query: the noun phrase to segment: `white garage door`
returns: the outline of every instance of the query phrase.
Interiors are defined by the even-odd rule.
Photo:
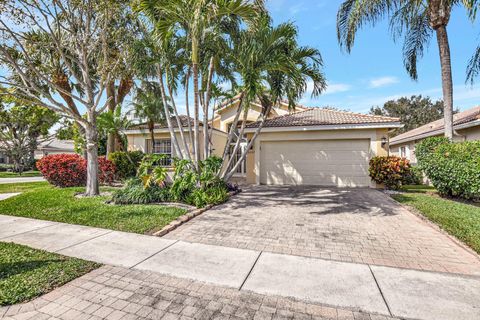
[[[370,185],[370,179],[368,175],[368,168],[370,144],[370,140],[314,140],[310,141],[289,141],[261,142],[260,180],[261,184],[316,185],[347,187],[364,187]]]

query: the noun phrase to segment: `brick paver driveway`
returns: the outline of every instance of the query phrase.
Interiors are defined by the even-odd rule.
[[[470,274],[480,274],[480,262],[478,257],[457,244],[448,237],[392,200],[389,196],[372,189],[346,189],[307,187],[275,187],[259,186],[246,189],[227,203],[208,211],[165,236],[166,238],[218,245],[345,261],[434,271]]]

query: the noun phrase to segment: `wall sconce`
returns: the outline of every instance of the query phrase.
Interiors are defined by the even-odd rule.
[[[382,148],[385,148],[386,144],[387,146],[387,141],[388,141],[386,137],[385,136],[381,138],[381,144]]]

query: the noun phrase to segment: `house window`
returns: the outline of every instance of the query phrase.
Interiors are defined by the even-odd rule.
[[[147,153],[160,154],[167,155],[167,158],[162,161],[161,165],[166,166],[171,166],[172,150],[171,140],[169,139],[158,139],[160,140],[155,140],[154,143],[153,148],[151,140],[147,140]]]
[[[406,159],[410,160],[410,152],[408,144],[407,146],[404,146],[400,148],[400,155],[402,158],[406,158]]]

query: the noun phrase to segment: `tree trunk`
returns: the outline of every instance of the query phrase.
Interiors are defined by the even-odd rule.
[[[88,196],[95,196],[99,195],[98,166],[98,133],[96,123],[96,117],[93,111],[88,111],[88,122],[86,125],[86,141],[87,163],[87,179],[85,195]]]
[[[198,68],[198,64],[194,62],[193,65],[193,71],[194,93],[194,141],[193,145],[194,145],[195,152],[194,156],[195,168],[198,169],[198,165],[200,160],[199,135],[199,89]]]
[[[186,110],[188,121],[189,142],[192,148],[191,151],[193,155],[197,152],[196,151],[194,144],[193,133],[192,129],[190,111],[189,98],[189,81],[191,73],[190,68],[189,68],[186,75],[185,88],[185,98]]]
[[[245,150],[246,151],[242,153],[242,156],[238,160],[230,171],[223,175],[222,179],[223,178],[225,182],[227,182],[231,179],[239,165],[244,161],[250,149],[258,136],[263,127],[263,126],[268,114],[269,114],[271,109],[271,105],[269,105],[266,109],[265,113],[261,115],[261,119],[260,119],[258,128],[255,131]]]
[[[174,148],[176,154],[175,155],[179,157],[181,159],[183,159],[183,154],[179,144],[178,141],[177,137],[174,130],[168,106],[167,97],[166,98],[165,88],[163,80],[163,74],[160,69],[159,67],[158,70],[158,75],[162,100],[164,108],[166,120],[170,134],[171,138],[171,142]]]
[[[107,84],[106,91],[107,99],[109,99],[108,104],[108,111],[113,113],[115,112],[116,104],[115,84],[112,80],[111,82]],[[115,138],[115,134],[113,133],[108,133],[107,138],[107,147],[106,152],[107,158],[110,153],[111,153],[115,151],[115,147],[116,143]]]
[[[151,141],[151,150],[150,150],[152,154],[153,154],[155,142],[154,127],[154,122],[150,121],[149,121],[148,125],[150,133]]]
[[[444,106],[445,136],[451,140],[453,139],[453,86],[451,66],[451,61],[449,44],[447,31],[445,24],[436,29],[437,39],[439,50],[440,59],[442,76],[442,83]]]
[[[209,158],[210,148],[209,129],[208,120],[209,108],[211,96],[213,74],[214,70],[214,59],[212,56],[210,59],[208,76],[207,83],[206,95],[204,103],[203,129],[204,143],[204,159]]]

